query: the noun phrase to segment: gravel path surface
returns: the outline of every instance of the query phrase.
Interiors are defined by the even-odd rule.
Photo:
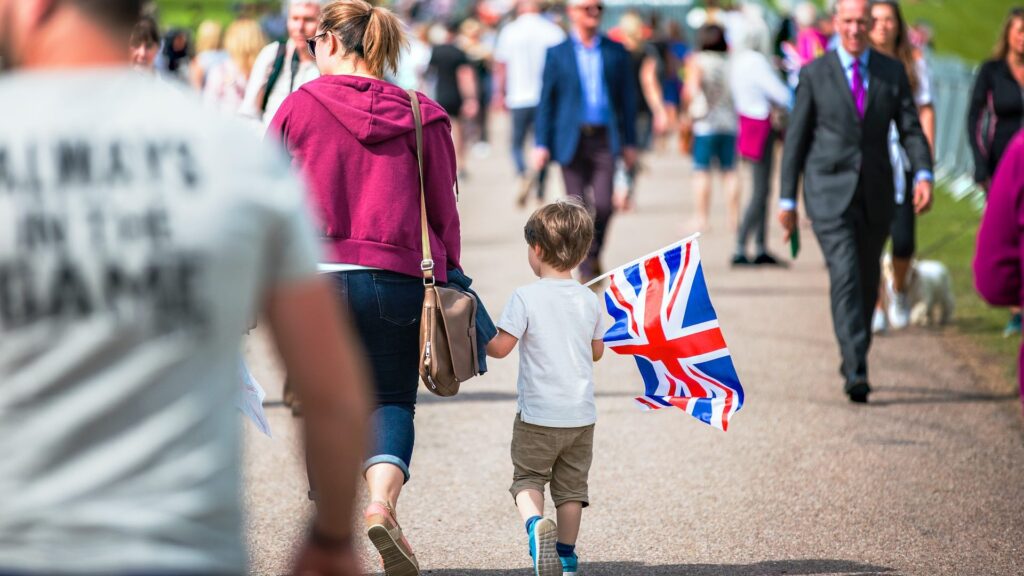
[[[747,394],[747,403],[724,434],[672,409],[641,414],[630,400],[642,387],[633,361],[610,353],[596,367],[599,419],[591,481],[592,506],[586,510],[579,545],[581,575],[606,576],[881,574],[1024,574],[1024,435],[1017,396],[1011,383],[983,381],[938,332],[916,328],[877,340],[871,358],[874,393],[868,406],[850,405],[837,375],[838,351],[831,330],[825,267],[811,231],[805,228],[804,253],[789,270],[729,269],[733,235],[727,231],[722,196],[715,194],[712,230],[701,239],[703,265],[713,300]],[[421,393],[412,476],[399,504],[399,517],[426,574],[434,576],[525,576],[531,573],[524,532],[507,490],[512,478],[509,445],[515,408],[516,354],[511,355],[449,400]],[[282,375],[266,337],[257,330],[246,345],[252,371],[268,390],[268,412],[275,438],[267,439],[246,423],[245,481],[253,575],[285,574],[310,510],[294,421],[279,403]],[[497,146],[489,159],[473,160],[462,190],[464,265],[495,318],[514,287],[532,281],[521,231],[528,213],[513,208],[514,178],[504,146]],[[628,261],[687,235],[691,206],[689,167],[678,155],[650,156],[641,183],[637,210],[614,220],[605,265]],[[360,539],[368,574],[380,573],[371,545]]]

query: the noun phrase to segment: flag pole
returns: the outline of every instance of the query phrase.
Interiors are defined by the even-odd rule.
[[[695,234],[661,248],[641,257],[621,265],[587,282],[584,286],[589,287],[603,280],[618,271],[625,268],[644,261],[654,256],[677,246],[685,244],[698,239],[702,234],[696,232]]]

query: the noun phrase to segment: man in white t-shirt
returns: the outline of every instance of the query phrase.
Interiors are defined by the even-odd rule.
[[[208,110],[196,99],[128,67],[128,37],[143,0],[0,0],[0,59],[12,72],[0,76],[0,108],[4,113],[0,150],[0,574],[243,574],[247,571],[241,504],[241,421],[234,404],[241,387],[238,362],[241,337],[255,311],[263,310],[287,369],[296,377],[308,406],[305,424],[313,480],[321,487],[318,512],[300,558],[299,573],[354,575],[359,571],[350,540],[352,508],[367,413],[361,357],[353,352],[330,287],[317,276],[317,245],[307,217],[303,191],[282,153],[264,147],[247,128]]]
[[[513,121],[512,152],[519,180],[519,203],[524,206],[531,190],[535,185],[538,198],[543,199],[546,168],[540,170],[534,179],[529,177],[523,148],[528,134],[533,126],[537,107],[540,101],[545,58],[547,49],[564,41],[566,36],[563,30],[540,13],[540,0],[520,0],[517,6],[518,17],[503,29],[499,35],[495,51],[496,104],[509,108]]]
[[[267,127],[285,98],[304,84],[320,76],[315,60],[306,48],[306,40],[315,36],[320,16],[321,0],[288,0],[287,27],[289,38],[285,43],[273,42],[264,47],[255,60],[239,113],[261,121]]]

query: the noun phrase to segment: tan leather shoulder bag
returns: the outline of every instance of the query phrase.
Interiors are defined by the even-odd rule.
[[[419,372],[421,380],[429,391],[440,396],[454,396],[459,390],[460,384],[478,374],[476,316],[478,303],[473,296],[464,292],[435,285],[433,272],[434,264],[431,253],[425,195],[425,185],[423,163],[423,128],[419,100],[415,91],[409,90],[415,124],[417,160],[419,170],[421,218],[421,234],[423,258],[421,265],[425,290],[420,329],[420,351]]]

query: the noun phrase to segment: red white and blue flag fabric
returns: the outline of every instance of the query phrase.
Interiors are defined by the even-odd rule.
[[[744,393],[710,299],[701,264],[698,241],[692,237],[612,273],[605,294],[606,307],[615,322],[602,339],[616,353],[634,356],[644,382],[645,394],[634,399],[642,410],[654,410],[674,406],[718,429],[727,430],[731,418],[743,405]]]

